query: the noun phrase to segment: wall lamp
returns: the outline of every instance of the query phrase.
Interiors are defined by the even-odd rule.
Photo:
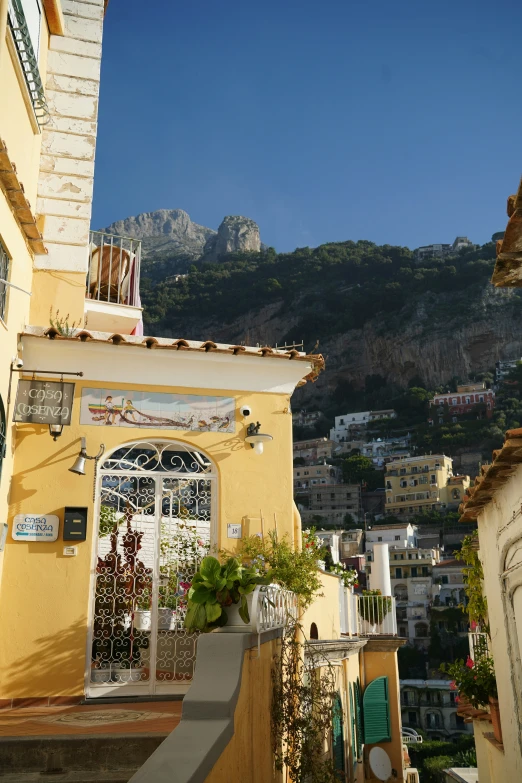
[[[247,434],[245,438],[245,441],[250,444],[256,454],[260,455],[263,454],[264,448],[264,443],[273,440],[273,436],[259,432],[261,425],[258,421],[256,424],[250,423],[247,428]]]
[[[58,437],[60,437],[63,431],[63,424],[49,424],[49,432],[54,441],[56,441]]]
[[[69,470],[69,471],[79,475],[85,475],[85,466],[86,460],[98,460],[104,452],[105,448],[104,444],[101,444],[99,452],[96,456],[88,456],[86,449],[86,438],[82,437],[81,440],[81,450],[73,465]]]

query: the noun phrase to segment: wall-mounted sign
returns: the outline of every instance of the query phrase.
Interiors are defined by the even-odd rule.
[[[32,380],[19,380],[13,418],[15,422],[70,425],[75,383]]]
[[[102,389],[84,388],[82,392],[80,421],[82,425],[113,426],[133,428],[164,429],[197,431],[235,432],[235,405],[234,398],[157,393],[117,389]]]
[[[233,539],[242,539],[242,527],[241,523],[238,524],[230,523],[227,526],[227,537]]]
[[[59,517],[55,515],[27,514],[19,514],[14,517],[12,528],[12,538],[17,541],[40,542],[52,542],[57,540],[59,529]]]

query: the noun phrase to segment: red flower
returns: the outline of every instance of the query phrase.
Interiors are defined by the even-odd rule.
[[[457,695],[455,698],[455,703],[459,703],[460,701],[460,699]]]
[[[469,655],[467,657],[466,663],[466,667],[471,668],[469,669],[473,668],[474,664],[473,660],[471,659]]]
[[[355,588],[359,587],[359,583],[354,583],[354,587],[357,587]]]
[[[306,548],[309,548],[310,546],[311,545],[307,543],[306,546]]]
[[[457,690],[457,687],[455,681],[451,681],[449,685],[450,689],[453,690]]]

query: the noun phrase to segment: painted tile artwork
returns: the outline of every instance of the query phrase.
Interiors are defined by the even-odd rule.
[[[136,428],[231,432],[235,432],[235,406],[233,398],[189,395],[155,393],[114,389],[100,389],[84,388],[82,392],[80,418],[80,423],[85,425],[112,426]]]

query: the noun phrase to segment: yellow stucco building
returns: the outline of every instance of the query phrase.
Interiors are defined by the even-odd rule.
[[[386,515],[409,516],[426,513],[433,510],[444,511],[457,508],[470,484],[469,476],[453,476],[453,459],[442,454],[399,458],[387,464],[385,475],[386,499],[385,511]]]

